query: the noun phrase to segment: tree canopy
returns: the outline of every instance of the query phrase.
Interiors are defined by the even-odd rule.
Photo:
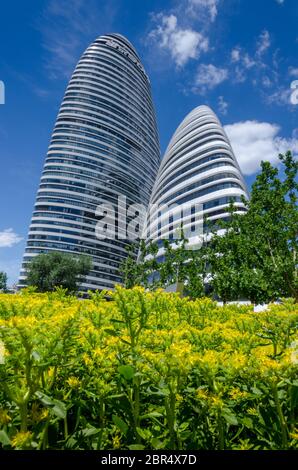
[[[83,282],[85,277],[92,268],[91,258],[85,255],[75,256],[64,252],[56,252],[52,252],[40,254],[32,259],[27,268],[27,286],[35,286],[39,292],[43,292],[52,291],[59,287],[66,289],[71,293],[77,292],[79,285]]]

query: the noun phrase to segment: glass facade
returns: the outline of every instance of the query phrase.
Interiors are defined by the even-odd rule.
[[[115,283],[120,283],[119,264],[125,258],[128,239],[96,239],[95,228],[98,221],[95,210],[99,204],[113,204],[117,212],[118,196],[125,196],[127,206],[134,204],[148,205],[160,161],[159,142],[149,80],[136,51],[127,39],[117,33],[99,37],[90,45],[80,59],[68,84],[56,121],[44,166],[34,208],[19,283],[20,287],[26,284],[26,264],[37,254],[56,250],[76,254],[86,254],[92,256],[93,268],[82,286],[81,290],[113,288]]]
[[[153,190],[151,200],[151,207],[147,217],[147,241],[163,238],[167,234],[169,239],[173,238],[173,230],[182,225],[184,230],[195,231],[194,222],[198,220],[204,233],[208,229],[209,224],[215,224],[221,219],[227,219],[229,215],[228,208],[232,199],[235,203],[238,212],[246,211],[241,196],[248,198],[248,194],[245,182],[229,141],[221,124],[214,112],[208,106],[199,106],[189,113],[175,132],[168,146],[161,164]],[[189,212],[185,218],[182,211],[177,211],[178,216],[175,220],[175,228],[173,224],[173,207],[179,207],[185,204],[188,206]],[[208,223],[203,222],[205,216]],[[162,209],[162,217],[159,216]]]

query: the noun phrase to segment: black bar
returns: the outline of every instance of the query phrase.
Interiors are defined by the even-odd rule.
[[[159,465],[163,467],[176,467],[185,466],[195,469],[199,468],[204,469],[214,468],[213,465],[218,465],[218,469],[222,469],[224,465],[228,465],[229,470],[234,468],[239,470],[240,465],[269,465],[285,466],[292,462],[296,465],[298,455],[296,451],[182,451],[153,451],[149,450],[135,451],[69,451],[65,450],[57,451],[0,451],[0,465],[2,469],[4,464],[14,465],[30,465],[30,469],[36,465],[57,465],[57,464],[86,466],[91,465],[90,470],[97,468],[106,468],[117,467],[137,469]]]

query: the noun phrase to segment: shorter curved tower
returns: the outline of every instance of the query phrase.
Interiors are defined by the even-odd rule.
[[[168,146],[161,164],[152,193],[150,208],[147,218],[147,241],[152,240],[180,238],[175,234],[182,225],[185,233],[191,244],[198,242],[198,238],[206,231],[206,225],[203,221],[206,217],[209,223],[215,224],[221,219],[227,219],[229,215],[228,209],[230,202],[234,201],[237,212],[242,212],[246,210],[240,196],[248,197],[247,188],[239,166],[227,136],[219,120],[212,110],[206,106],[199,106],[189,113],[177,129]]]

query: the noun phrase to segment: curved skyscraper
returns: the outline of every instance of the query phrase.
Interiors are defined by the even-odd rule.
[[[91,255],[93,262],[93,268],[81,289],[109,289],[121,281],[118,268],[126,253],[127,239],[124,226],[120,224],[117,209],[123,211],[124,205],[141,204],[147,207],[160,161],[159,142],[149,80],[136,51],[129,41],[119,34],[109,34],[98,38],[87,48],[78,63],[67,87],[54,128],[43,170],[37,195],[21,272],[20,285],[25,285],[26,265],[36,254],[53,251],[63,251],[68,253]],[[103,213],[97,209],[101,203],[115,208],[116,228],[122,235],[103,239],[96,236],[96,226]]]
[[[215,223],[220,219],[229,217],[228,208],[232,198],[238,211],[244,211],[245,207],[241,201],[241,196],[248,197],[245,182],[229,141],[221,124],[214,112],[208,106],[199,106],[187,115],[174,134],[168,146],[161,164],[152,194],[147,224],[147,239],[154,240],[165,238],[180,238],[175,235],[181,224],[190,241],[195,240],[206,231],[203,221],[205,216],[211,223]]]

